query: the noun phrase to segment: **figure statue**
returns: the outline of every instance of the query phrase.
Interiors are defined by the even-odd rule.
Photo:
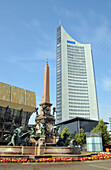
[[[74,147],[75,145],[75,139],[72,139],[69,144],[70,147]]]
[[[40,136],[40,133],[37,128],[37,126],[30,125],[30,137],[35,138],[33,139],[38,140]],[[38,131],[38,133],[36,132]]]
[[[7,136],[5,135],[7,134],[3,135],[7,138],[4,140],[7,140],[10,136],[11,140],[8,144],[8,146],[15,146],[15,141],[16,133],[18,132],[14,131],[16,132],[12,135],[12,138],[11,135]]]
[[[36,133],[36,127],[31,127],[31,131],[30,135],[31,137],[35,137]]]
[[[53,109],[53,117],[56,111],[56,108],[54,106]]]
[[[29,143],[30,137],[30,132],[26,131],[26,128],[25,130],[26,127],[22,127],[22,126],[18,128],[17,128],[14,130],[12,135],[10,134],[6,134],[4,135],[5,139],[5,140],[10,139],[10,143],[9,141],[8,146],[11,146],[9,145],[14,146],[25,146],[30,145],[30,141]]]
[[[41,134],[42,123],[38,122],[40,123],[37,123],[36,128],[36,134]]]
[[[41,131],[41,135],[45,135],[46,129],[45,119],[43,119],[42,124]]]
[[[63,138],[60,136],[58,142],[57,141],[57,146],[64,146]]]
[[[36,117],[38,117],[38,108],[35,109],[36,113]]]
[[[70,141],[69,136],[69,134],[65,133],[64,132],[63,138],[60,137],[57,143],[58,146],[68,146]]]
[[[58,129],[59,131],[60,126],[56,126],[58,127],[54,128],[54,136],[59,136]]]
[[[41,135],[45,136],[45,128],[42,127],[41,130]]]
[[[42,106],[42,110],[44,114],[42,115],[45,116],[45,111],[47,107],[48,106]]]

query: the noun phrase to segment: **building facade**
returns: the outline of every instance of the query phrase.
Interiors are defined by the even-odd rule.
[[[82,128],[85,132],[85,133],[89,134],[91,131],[92,130],[97,126],[99,121],[97,120],[88,119],[86,118],[77,117],[75,118],[64,121],[61,122],[57,124],[54,125],[59,126],[60,126],[59,131],[59,133],[61,133],[63,129],[67,126],[71,135],[72,138],[76,135],[77,131],[79,135],[80,133],[80,129]],[[108,123],[106,122],[103,123],[106,125],[108,125]]]
[[[19,127],[22,126],[27,126],[31,115],[32,115],[33,112],[35,112],[36,104],[36,93],[31,91],[26,90],[13,86],[0,82],[0,145],[7,145],[10,139],[8,138],[6,141],[4,135],[12,135],[14,130]]]
[[[98,112],[98,108],[96,90],[95,80],[92,55],[91,46],[90,44],[82,44],[71,38],[61,25],[57,28],[57,52],[56,65],[57,71],[56,76],[57,74],[56,87],[56,97],[57,111],[56,122],[58,123],[62,121],[63,121],[77,117],[81,117],[91,119],[98,120],[99,116]]]

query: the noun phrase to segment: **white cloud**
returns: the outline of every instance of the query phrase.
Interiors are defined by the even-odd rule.
[[[40,23],[37,19],[33,19],[32,24],[33,26],[40,27]]]
[[[107,91],[111,92],[111,78],[106,78],[102,80],[101,83],[102,88],[106,91]]]
[[[4,61],[10,63],[15,64],[21,68],[21,69],[31,72],[38,72],[38,71],[41,67],[43,68],[47,57],[49,60],[49,64],[51,61],[55,61],[56,59],[56,55],[55,55],[53,50],[47,50],[49,49],[45,50],[39,49],[37,51],[33,52],[34,53],[30,56],[26,56],[28,55],[26,53],[25,55],[21,57],[22,56],[6,56],[8,57],[1,59]],[[52,69],[52,75],[53,73],[54,72],[56,71]]]
[[[43,37],[44,40],[48,40],[50,42],[52,40],[48,34],[41,28],[43,28],[42,24],[43,26],[42,22],[38,22],[40,21],[36,19],[34,19],[30,22],[22,22],[22,24],[26,27],[31,29],[36,28],[38,33],[41,35],[41,40]],[[35,39],[35,38],[34,37],[34,39]]]
[[[36,59],[42,60],[46,60],[47,57],[49,60],[55,60],[56,59],[56,55],[55,55],[54,51],[49,49],[50,50],[40,50],[36,51],[35,58],[36,56]]]
[[[29,22],[25,22],[25,21],[20,23],[22,24],[22,25],[28,28],[32,28],[35,27],[40,28],[40,26],[41,26],[39,21],[37,19],[33,19],[33,20]]]

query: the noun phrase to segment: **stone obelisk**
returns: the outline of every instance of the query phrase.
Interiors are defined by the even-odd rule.
[[[48,59],[47,60],[47,61],[44,72],[44,77],[43,92],[42,103],[40,104],[41,108],[40,110],[40,114],[43,115],[43,110],[42,112],[43,109],[42,108],[43,106],[47,106],[47,108],[46,113],[49,114],[50,114],[51,110],[51,108],[50,108],[52,105],[50,102],[50,96],[49,92],[50,94],[49,87],[49,72]],[[49,109],[49,112],[48,110]]]
[[[45,143],[54,143],[54,128],[55,120],[54,116],[51,115],[51,108],[52,104],[50,103],[49,86],[49,73],[48,58],[47,60],[44,73],[44,79],[43,90],[43,94],[42,101],[40,105],[40,115],[39,115],[35,118],[36,124],[36,135],[40,134],[38,135],[42,136],[40,138],[42,141],[43,139]]]

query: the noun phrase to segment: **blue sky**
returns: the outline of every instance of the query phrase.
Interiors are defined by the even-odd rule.
[[[50,93],[51,103],[56,107],[56,30],[59,25],[59,19],[61,19],[61,23],[64,28],[69,34],[74,39],[81,43],[91,43],[92,48],[96,80],[97,91],[99,111],[100,117],[105,121],[109,121],[109,117],[111,117],[111,49],[111,0],[95,0],[91,1],[87,0],[46,0],[1,0],[0,3],[0,82],[2,82],[19,87],[36,92],[37,98],[37,107],[41,102],[42,98],[43,78],[44,73],[44,69],[46,62],[46,58],[49,58],[50,74]],[[34,114],[29,122],[34,123]]]

